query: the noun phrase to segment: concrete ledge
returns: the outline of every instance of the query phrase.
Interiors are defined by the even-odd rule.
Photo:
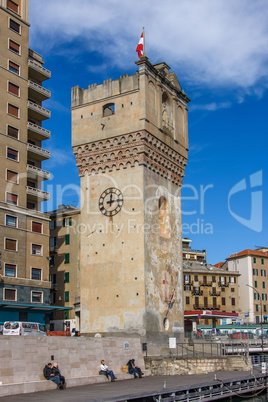
[[[41,391],[54,390],[56,389],[56,385],[54,382],[46,380],[42,380],[38,381],[34,381],[22,383],[23,382],[17,383],[3,384],[0,388],[0,397],[19,394],[30,393]],[[96,375],[94,376],[84,376],[80,377],[66,378],[66,383],[67,387],[72,387],[92,384],[108,382],[110,381],[103,375]],[[118,380],[127,380],[134,379],[132,374],[120,372],[121,373],[114,373]],[[151,375],[151,370],[144,370],[144,375],[147,376]]]

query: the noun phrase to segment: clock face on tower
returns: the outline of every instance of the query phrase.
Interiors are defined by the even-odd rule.
[[[117,214],[121,209],[123,205],[123,196],[122,192],[118,189],[113,187],[106,189],[101,195],[99,199],[99,208],[103,215],[108,216],[113,216]]]

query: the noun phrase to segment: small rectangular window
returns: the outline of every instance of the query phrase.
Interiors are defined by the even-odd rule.
[[[260,306],[256,305],[255,308],[256,306],[256,311],[257,313],[259,309],[257,308]]]
[[[42,256],[42,245],[36,244],[32,244],[32,254],[35,255]]]
[[[18,184],[18,177],[19,177],[18,173],[10,170],[7,170],[7,181],[17,184]]]
[[[67,320],[69,319],[69,310],[65,310],[64,313],[64,319]]]
[[[69,272],[65,272],[64,281],[65,283],[69,283]]]
[[[16,289],[9,289],[5,288],[4,291],[4,300],[15,301],[16,301]]]
[[[70,243],[70,236],[71,235],[67,234],[65,236],[65,245],[69,245]]]
[[[186,296],[185,301],[186,305],[189,305],[190,304],[190,300],[189,296]]]
[[[32,210],[36,209],[36,204],[32,202],[27,201],[27,208]]]
[[[18,227],[17,226],[17,217],[9,215],[6,215],[6,226]]]
[[[265,288],[265,282],[263,280],[262,285],[262,287]]]
[[[5,276],[10,277],[16,277],[16,265],[12,264],[10,264],[6,263],[5,266]]]
[[[40,292],[32,291],[32,296],[31,301],[34,302],[38,303],[42,303],[42,292]]]
[[[38,233],[42,233],[42,223],[32,221],[32,231]]]
[[[65,302],[69,302],[69,291],[66,291],[65,294]]]
[[[17,251],[17,240],[6,238],[5,241],[5,249],[11,251]]]
[[[261,270],[261,276],[266,277],[266,270]]]
[[[70,262],[70,257],[69,253],[65,253],[65,258],[64,263],[67,264]]]
[[[56,220],[52,220],[50,223],[50,229],[55,229],[56,227]]]
[[[14,95],[19,96],[20,89],[19,86],[16,85],[10,82],[8,84],[8,92],[12,93]]]
[[[254,280],[254,287],[257,288],[257,284],[258,285],[256,280],[255,282]]]
[[[6,202],[9,203],[7,204],[18,205],[18,195],[10,193],[7,192],[6,195]]]
[[[56,237],[51,237],[50,240],[50,245],[51,247],[55,247],[56,245]]]
[[[19,137],[19,129],[16,128],[8,125],[7,130],[7,135],[13,138],[18,139]]]
[[[38,268],[32,268],[31,271],[31,279],[34,280],[41,280],[41,278],[42,270]]]
[[[68,218],[63,218],[63,227],[67,227],[72,225],[72,218],[70,217]]]
[[[19,157],[19,153],[18,151],[8,147],[7,150],[7,158],[17,161],[18,161]]]
[[[232,306],[235,306],[235,298],[231,298],[231,302]]]
[[[11,19],[10,18],[9,24],[9,28],[16,32],[17,33],[21,34],[20,33],[20,24],[19,24],[13,20]]]
[[[262,266],[264,263],[264,259],[262,257],[261,262]]]
[[[13,116],[14,117],[19,118],[19,108],[13,105],[8,103],[8,114]]]
[[[49,259],[50,257],[49,262],[49,266],[52,267],[54,266],[54,256],[50,256]]]
[[[19,5],[15,2],[11,0],[7,0],[7,8],[18,14],[19,14]]]
[[[20,73],[20,66],[17,64],[11,61],[9,61],[9,71],[13,72],[15,74],[19,75]]]
[[[10,39],[9,40],[9,50],[10,50],[16,53],[16,54],[20,54],[20,46],[19,44],[15,42]]]
[[[222,305],[225,306],[225,299],[226,298],[222,297]]]

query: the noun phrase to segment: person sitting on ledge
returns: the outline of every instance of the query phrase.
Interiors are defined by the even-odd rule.
[[[129,374],[133,374],[135,379],[138,378],[139,375],[138,372],[133,364],[132,360],[129,360],[127,364],[129,372]]]
[[[58,365],[55,361],[52,368],[52,372],[55,376],[59,376],[60,380],[60,389],[66,389],[66,386],[65,377],[61,375],[61,373],[58,367]]]
[[[108,366],[106,365],[104,360],[101,360],[101,364],[100,369],[101,367],[101,372],[105,372],[104,373],[111,377],[111,382],[114,382],[117,378],[114,374],[112,370],[108,370]]]
[[[48,363],[43,370],[44,377],[48,380],[50,380],[56,383],[59,390],[60,388],[61,383],[59,375],[55,375],[52,371],[52,364],[50,363]]]
[[[136,370],[138,372],[139,378],[142,378],[142,374],[143,376],[144,374],[141,370],[139,366],[138,368],[135,364],[135,359],[130,360],[132,361],[132,365]]]

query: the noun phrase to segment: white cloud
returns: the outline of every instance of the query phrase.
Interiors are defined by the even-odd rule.
[[[159,0],[138,1],[134,2],[117,0],[55,0],[46,0],[45,8],[41,1],[30,0],[31,39],[34,45],[57,51],[62,44],[71,42],[83,38],[84,52],[94,50],[105,56],[108,64],[128,67],[137,57],[135,51],[143,26],[146,28],[146,52],[151,62],[166,61],[183,81],[198,87],[203,86],[237,88],[247,89],[257,85],[264,79],[267,83],[268,39],[268,9],[266,0],[168,0],[164,3]]]
[[[199,104],[191,105],[190,103],[189,109],[192,111],[197,110],[201,110],[214,111],[218,109],[223,109],[230,108],[231,106],[231,102],[223,102],[215,103],[217,102],[212,102],[208,104]]]

